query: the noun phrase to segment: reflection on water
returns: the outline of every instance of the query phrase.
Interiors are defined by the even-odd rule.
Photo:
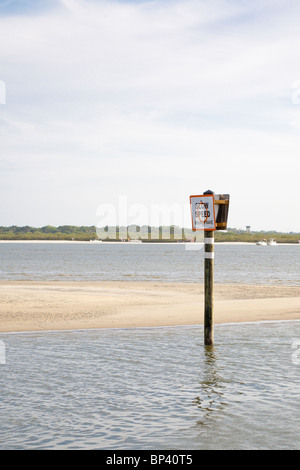
[[[199,383],[199,395],[192,401],[196,406],[203,411],[203,418],[196,423],[198,424],[206,425],[206,420],[213,416],[211,412],[219,405],[222,394],[222,390],[220,378],[217,371],[216,356],[215,350],[213,346],[204,346],[204,356],[203,369],[201,372],[201,380]]]
[[[262,325],[217,325],[215,329],[215,346],[202,346],[203,331],[201,327],[152,328],[4,335],[0,335],[6,346],[6,364],[0,366],[0,378],[1,394],[0,401],[1,423],[0,448],[17,449],[207,449],[248,449],[297,448],[300,436],[300,410],[298,402],[300,391],[299,369],[292,360],[291,338],[295,338],[300,325],[297,321]]]
[[[208,426],[213,419],[217,416],[217,411],[221,409],[224,405],[222,399],[224,394],[222,385],[223,379],[220,375],[220,371],[218,370],[217,357],[216,351],[214,346],[203,346],[204,350],[204,355],[203,368],[200,374],[199,389],[199,395],[194,398],[193,403],[197,408],[201,410],[201,418],[197,420],[197,425],[202,426]]]

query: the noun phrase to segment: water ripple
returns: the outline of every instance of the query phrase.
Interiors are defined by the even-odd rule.
[[[298,322],[281,322],[265,325],[261,328],[254,324],[242,325],[216,325],[216,345],[210,349],[202,345],[202,327],[167,328],[19,334],[0,336],[6,345],[7,365],[1,365],[1,423],[0,449],[154,449],[265,448],[297,448],[300,436],[299,379],[299,367],[292,362],[291,340],[299,328]]]
[[[0,247],[0,256],[1,262],[0,279],[11,280],[39,280],[44,281],[65,279],[73,281],[130,280],[145,281],[158,280],[168,282],[203,282],[203,271],[200,267],[203,260],[203,250],[186,250],[184,244],[162,245],[140,244],[136,245],[100,244],[44,244],[42,249],[40,243],[20,243],[16,244],[2,243]],[[263,249],[255,245],[225,245],[220,243],[215,245],[215,281],[221,283],[234,283],[300,285],[299,273],[300,269],[299,245],[280,245]]]

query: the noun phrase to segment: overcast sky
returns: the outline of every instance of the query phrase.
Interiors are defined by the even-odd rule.
[[[0,0],[0,225],[100,225],[105,212],[113,217],[105,222],[123,221],[125,210],[129,216],[128,222],[156,224],[155,212],[164,206],[164,215],[158,222],[190,226],[189,196],[203,193],[206,189],[230,194],[229,227],[245,228],[248,224],[254,230],[300,231],[300,163],[300,0],[162,0],[158,1],[90,0]],[[175,214],[171,221],[167,209]]]

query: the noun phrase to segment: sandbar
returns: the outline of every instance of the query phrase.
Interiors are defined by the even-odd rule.
[[[0,281],[0,332],[17,332],[109,328],[123,328],[189,325],[203,325],[204,297],[204,288],[202,284],[194,283],[139,282],[108,281],[102,282],[70,282],[52,281],[48,282],[32,281]],[[261,321],[300,320],[300,286],[264,285],[215,284],[214,291],[214,324]]]

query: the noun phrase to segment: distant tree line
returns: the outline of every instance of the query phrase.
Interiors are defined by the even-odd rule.
[[[100,239],[111,241],[118,241],[141,240],[145,242],[155,242],[160,241],[171,242],[190,241],[201,240],[202,232],[194,232],[190,229],[182,228],[174,225],[170,226],[165,226],[153,227],[146,225],[141,226],[133,225],[125,227],[121,226],[108,226],[96,229],[96,226],[82,226],[64,225],[56,227],[51,225],[47,225],[42,227],[20,226],[0,226],[0,240],[69,240],[86,241]],[[262,239],[276,238],[277,243],[297,243],[300,239],[300,233],[292,232],[288,233],[272,231],[248,231],[229,227],[227,231],[215,231],[215,242],[256,242]]]
[[[96,230],[95,226],[81,226],[65,225],[56,227],[49,225],[37,228],[29,226],[18,226],[0,227],[0,239],[5,240],[43,240],[70,240],[74,239],[83,240],[88,240],[91,238],[96,236]]]

